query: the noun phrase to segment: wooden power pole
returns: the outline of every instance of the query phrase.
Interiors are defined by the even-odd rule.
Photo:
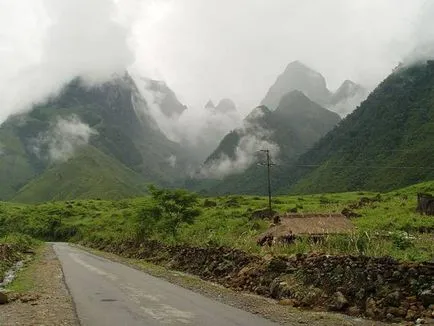
[[[269,216],[271,219],[272,215],[272,205],[271,186],[271,166],[276,165],[272,163],[270,155],[270,150],[266,149],[267,150],[261,150],[261,152],[265,152],[267,157],[266,160],[267,160],[265,164],[263,163],[260,165],[265,165],[267,166],[267,170],[268,188],[268,202]]]

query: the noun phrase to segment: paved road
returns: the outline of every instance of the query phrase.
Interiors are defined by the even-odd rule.
[[[270,326],[276,324],[254,315],[212,300],[201,295],[121,264],[96,256],[68,245],[56,243],[54,248],[62,264],[66,281],[76,305],[77,312],[82,326],[95,326],[178,325],[199,325],[220,326],[229,325]]]

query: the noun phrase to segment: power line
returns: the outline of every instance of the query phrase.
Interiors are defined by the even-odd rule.
[[[283,166],[301,167],[314,168],[319,167],[342,168],[350,168],[371,169],[395,169],[399,170],[401,169],[406,170],[417,169],[430,170],[434,170],[434,166],[425,167],[423,166],[381,166],[351,165],[335,165],[324,163],[326,164],[296,164],[287,163],[283,164],[274,164],[272,165]],[[265,164],[261,164],[259,165],[263,165]]]
[[[318,164],[296,164],[291,166],[300,167],[319,167],[323,166],[335,168],[354,168],[367,169],[365,168],[374,169],[417,169],[434,170],[434,167],[421,167],[401,166],[375,166],[347,165],[338,165]],[[292,164],[287,164],[290,165]]]

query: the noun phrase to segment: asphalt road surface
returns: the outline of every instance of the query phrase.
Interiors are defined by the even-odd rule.
[[[55,243],[54,248],[62,265],[66,283],[74,300],[78,316],[82,326],[98,326],[189,325],[229,326],[234,325],[265,326],[278,325],[263,318],[215,301],[196,293],[121,264],[91,254],[65,244]]]

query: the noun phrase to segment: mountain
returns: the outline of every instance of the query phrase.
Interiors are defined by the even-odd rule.
[[[308,67],[299,61],[296,61],[289,64],[281,75],[277,79],[271,87],[262,101],[260,105],[264,105],[273,110],[278,106],[282,97],[289,92],[293,90],[298,90],[302,92],[313,101],[332,111],[336,112],[343,117],[355,109],[367,96],[367,90],[363,87],[349,80],[345,81],[334,94],[327,87],[326,80],[324,76]]]
[[[225,98],[221,100],[220,100],[216,106],[212,100],[208,101],[205,106],[205,109],[209,111],[214,114],[224,114],[222,115],[231,114],[238,114],[237,112],[237,108],[235,104],[231,99]]]
[[[87,146],[78,150],[71,159],[49,167],[29,182],[14,195],[12,199],[19,202],[43,202],[53,200],[65,200],[95,198],[101,198],[118,199],[135,196],[145,193],[146,189],[145,184],[145,179],[140,175],[120,164],[113,158],[104,154],[97,149],[91,146]]]
[[[264,149],[270,149],[274,160],[280,164],[286,164],[293,161],[340,122],[340,117],[335,113],[323,108],[299,91],[292,91],[285,95],[281,100],[277,109],[273,111],[264,106],[257,107],[245,118],[243,128],[237,129],[227,134],[223,139],[218,147],[209,157],[206,161],[199,176],[210,178],[220,178],[224,177],[222,181],[211,189],[212,192],[224,193],[229,192],[238,192],[247,193],[259,191],[264,185],[264,178],[257,176],[264,173],[256,165],[257,159],[261,160],[257,152]]]
[[[224,114],[231,113],[236,113],[237,111],[237,109],[235,103],[230,99],[222,99],[215,108],[216,111]]]
[[[215,108],[215,106],[212,100],[210,100],[206,103],[205,108],[206,109],[214,110]]]
[[[137,86],[140,90],[146,101],[148,105],[157,105],[159,110],[168,117],[178,117],[188,108],[180,102],[177,97],[173,90],[169,88],[165,82],[146,78],[142,77],[135,77],[134,80]]]
[[[434,60],[426,63],[398,69],[380,84],[358,108],[322,139],[309,151],[300,157],[295,166],[283,170],[278,185],[281,191],[304,192],[332,192],[360,190],[383,191],[434,179],[434,169],[433,165],[434,147]]]
[[[191,124],[195,124],[190,133],[182,129],[180,133],[187,134],[188,137],[184,138],[181,142],[182,147],[189,153],[192,158],[196,159],[196,165],[192,167],[191,172],[205,160],[209,156],[211,149],[215,149],[218,145],[220,140],[230,131],[240,126],[242,120],[233,101],[229,99],[222,99],[216,107],[210,99],[206,105],[204,110],[195,114],[194,116],[190,115],[188,120],[181,125],[189,129]]]
[[[262,101],[261,104],[273,110],[277,108],[283,96],[293,90],[298,90],[303,92],[307,97],[321,105],[328,105],[331,94],[327,87],[325,78],[319,73],[308,67],[299,61],[294,61],[287,66],[285,70],[277,79],[271,87]]]
[[[346,80],[337,90],[336,92],[332,94],[329,104],[330,109],[338,113],[343,117],[347,115],[353,111],[367,96],[367,91],[364,87],[349,80]]]
[[[37,105],[28,113],[11,117],[0,126],[0,143],[2,148],[0,158],[0,200],[7,200],[24,198],[31,200],[32,194],[37,194],[36,198],[50,199],[53,189],[69,189],[65,193],[72,194],[78,198],[90,194],[105,198],[117,198],[126,194],[138,194],[143,192],[144,182],[153,182],[168,186],[183,174],[188,164],[188,158],[179,145],[169,140],[161,131],[150,113],[149,105],[139,92],[133,79],[127,73],[102,85],[88,86],[79,78],[70,82],[59,95],[41,104]],[[55,199],[72,198],[72,195],[58,195]],[[58,175],[68,176],[59,178]],[[103,183],[104,187],[98,188]]]
[[[342,85],[338,88],[336,92],[332,94],[330,101],[330,104],[334,105],[347,99],[356,96],[357,94],[364,93],[365,89],[360,85],[353,82],[349,80],[345,80]]]

